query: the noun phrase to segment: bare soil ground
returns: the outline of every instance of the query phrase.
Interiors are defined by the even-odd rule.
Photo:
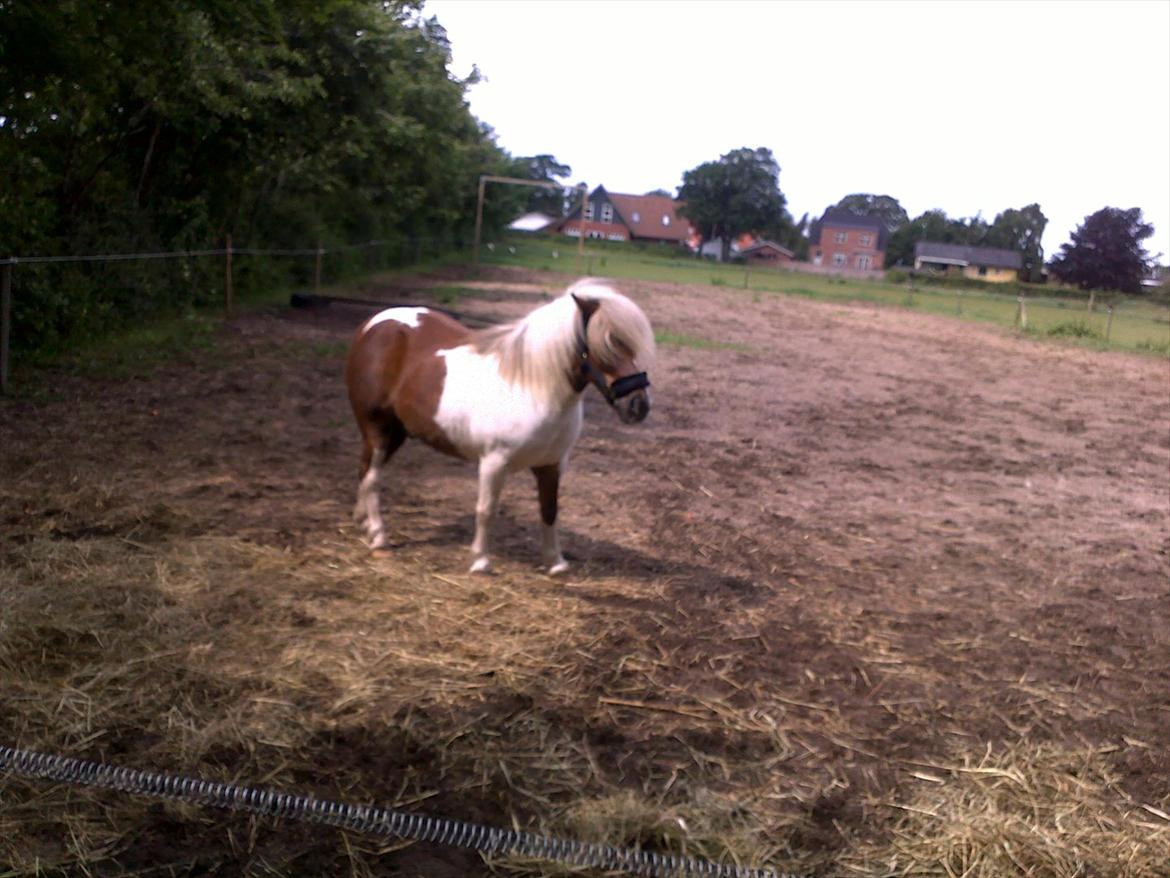
[[[395,459],[383,495],[394,551],[373,558],[350,523],[359,448],[340,377],[346,342],[368,312],[353,306],[243,314],[222,325],[212,351],[182,353],[151,374],[120,382],[47,374],[51,400],[0,402],[0,743],[489,822],[825,874],[1170,876],[1170,363],[1047,345],[982,326],[874,306],[841,306],[704,287],[621,283],[676,344],[662,344],[653,375],[654,408],[644,425],[622,426],[591,389],[585,431],[563,488],[561,527],[572,574],[555,581],[538,572],[536,493],[529,477],[511,479],[495,534],[495,575],[466,575],[475,491],[474,467],[409,443]],[[494,862],[436,846],[383,844],[357,835],[0,778],[0,874],[371,874],[375,875],[556,874],[547,864]],[[470,291],[455,307],[478,319],[518,318],[560,287],[552,275],[495,269],[468,283],[456,273],[368,285],[362,296],[426,302],[430,286],[460,284]]]

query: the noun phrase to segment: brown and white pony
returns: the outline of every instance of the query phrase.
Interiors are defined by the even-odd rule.
[[[471,572],[489,571],[488,532],[507,473],[529,468],[536,477],[542,521],[542,560],[550,575],[567,571],[556,529],[559,480],[582,427],[584,389],[593,382],[626,423],[644,420],[650,409],[649,382],[643,369],[654,357],[654,336],[646,316],[630,299],[598,281],[587,279],[572,285],[565,294],[510,324],[473,332],[442,313],[424,308],[390,308],[370,318],[357,331],[346,360],[347,391],[363,439],[362,474],[353,516],[364,525],[373,550],[388,545],[377,492],[382,468],[409,436],[442,451],[480,464]]]

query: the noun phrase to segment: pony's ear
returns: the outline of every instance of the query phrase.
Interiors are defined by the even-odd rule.
[[[577,305],[583,316],[586,322],[597,311],[600,306],[600,301],[592,299],[585,299],[578,296],[574,293],[569,293]]]

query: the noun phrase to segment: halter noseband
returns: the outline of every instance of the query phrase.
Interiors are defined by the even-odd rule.
[[[592,382],[611,406],[615,406],[618,400],[638,390],[649,387],[650,383],[646,371],[637,373],[617,379],[611,384],[607,384],[605,377],[589,360],[587,333],[588,323],[593,312],[583,312],[582,333],[580,339],[580,365],[583,378],[581,388],[583,390],[586,382]]]
[[[584,351],[582,355],[581,365],[582,371],[588,380],[592,382],[611,406],[615,406],[618,400],[632,393],[637,390],[649,387],[650,383],[646,372],[640,372],[618,379],[611,384],[606,383],[605,376],[588,361],[588,352]]]

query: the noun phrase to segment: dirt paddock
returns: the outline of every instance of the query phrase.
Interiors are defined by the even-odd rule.
[[[829,875],[1170,875],[1170,363],[1045,344],[984,326],[867,305],[848,306],[711,288],[622,282],[664,336],[652,375],[654,408],[645,424],[624,427],[590,389],[585,431],[562,489],[562,537],[573,571],[557,581],[538,572],[538,516],[533,480],[512,476],[496,528],[493,576],[466,574],[476,488],[473,468],[410,442],[392,463],[382,496],[393,551],[373,558],[350,521],[359,448],[340,377],[346,342],[367,312],[356,306],[246,313],[217,327],[211,348],[182,352],[156,369],[125,381],[45,374],[45,396],[0,404],[0,743],[473,820]],[[483,860],[468,853],[35,783],[0,777],[0,874],[564,874],[547,864]],[[432,286],[464,285],[457,309],[484,320],[513,319],[564,286],[555,275],[491,269],[471,285],[454,272],[366,285],[362,297],[426,302]]]

